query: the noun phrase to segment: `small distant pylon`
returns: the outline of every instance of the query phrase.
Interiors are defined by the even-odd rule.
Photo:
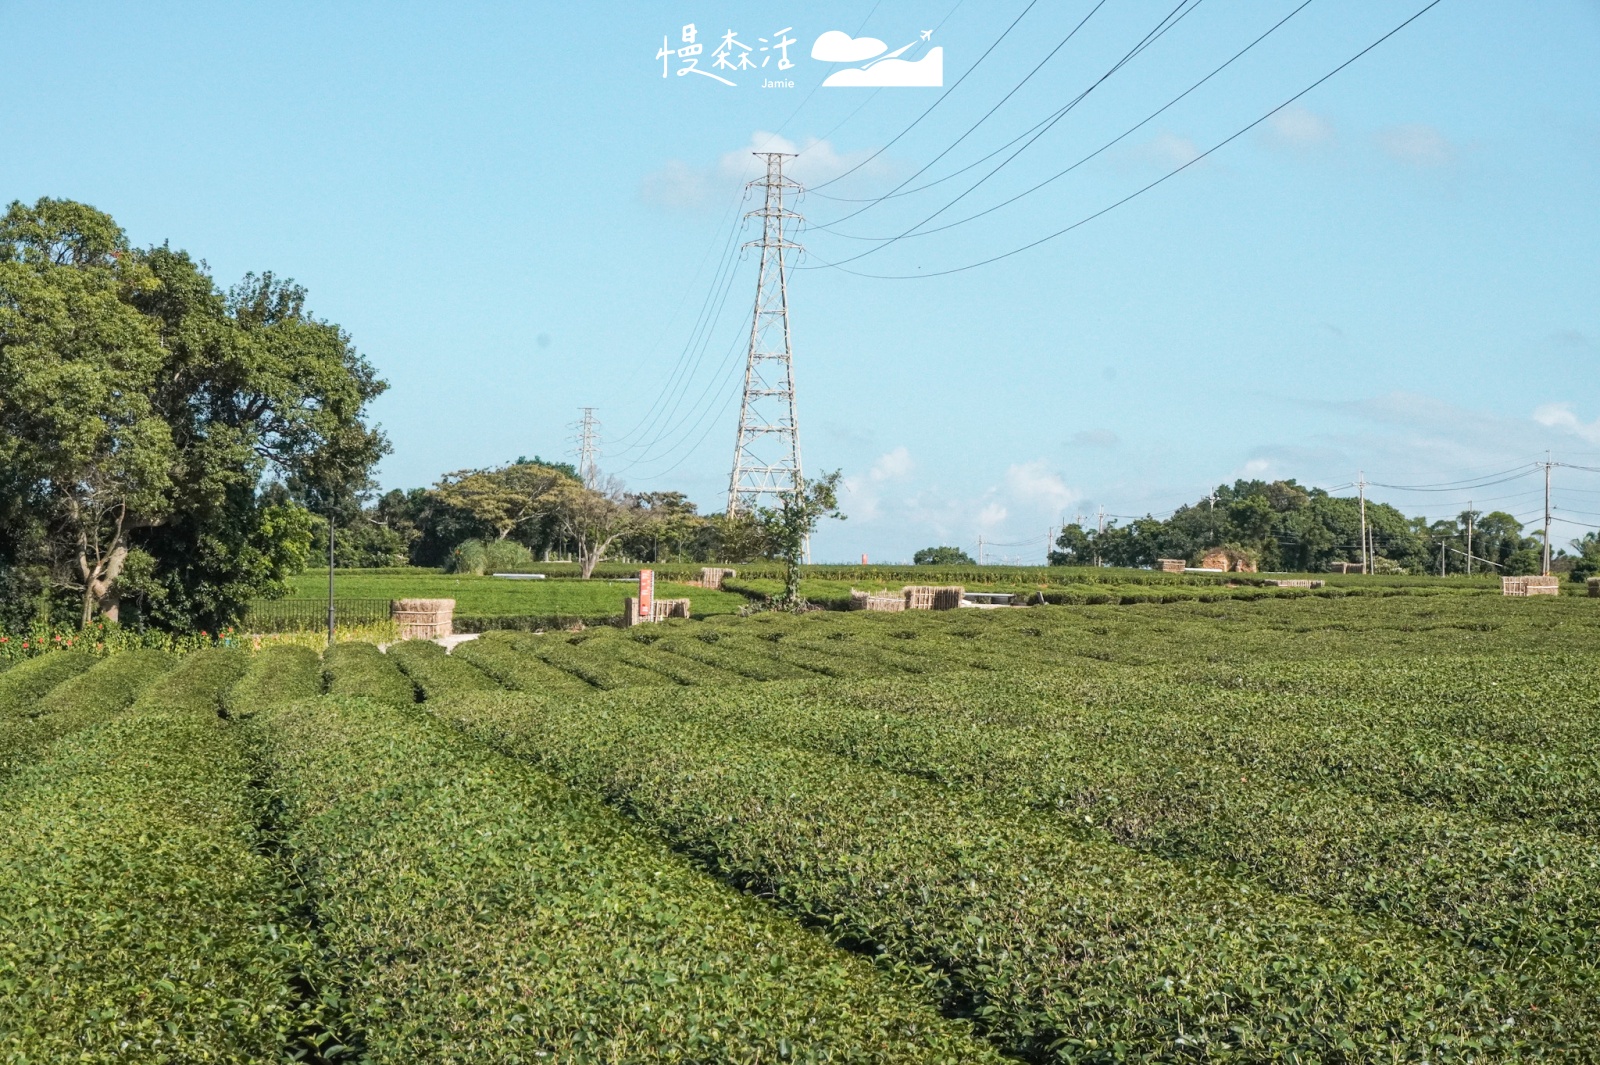
[[[595,489],[599,481],[598,459],[599,455],[599,423],[595,416],[593,407],[584,407],[577,428],[579,432],[578,441],[578,473],[586,488]]]
[[[763,218],[762,238],[744,246],[762,249],[747,360],[737,440],[726,510],[729,517],[754,510],[766,496],[777,502],[803,484],[786,283],[786,251],[802,248],[786,236],[786,222],[800,223],[801,216],[785,207],[786,192],[800,193],[801,185],[783,176],[784,159],[793,158],[793,153],[755,152],[765,160],[766,174],[747,187],[765,189],[764,206],[746,216]]]

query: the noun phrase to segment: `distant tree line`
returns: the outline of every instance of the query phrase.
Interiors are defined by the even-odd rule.
[[[1181,506],[1166,520],[1148,516],[1123,523],[1113,519],[1102,529],[1077,523],[1063,527],[1050,558],[1055,565],[1154,566],[1159,558],[1182,559],[1193,564],[1210,548],[1226,547],[1241,551],[1266,571],[1326,572],[1341,562],[1361,561],[1361,511],[1358,497],[1335,497],[1320,489],[1302,487],[1293,480],[1266,481],[1241,479],[1190,505]],[[1371,536],[1374,572],[1457,573],[1466,573],[1469,531],[1473,571],[1517,575],[1539,572],[1542,567],[1542,529],[1526,535],[1522,524],[1505,512],[1464,511],[1455,518],[1436,521],[1406,516],[1394,507],[1368,499],[1365,517]],[[1580,553],[1575,557],[1559,552],[1560,567],[1584,575],[1600,570],[1600,547],[1592,535],[1574,544]]]

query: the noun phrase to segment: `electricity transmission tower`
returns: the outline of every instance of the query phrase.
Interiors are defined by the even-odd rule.
[[[748,350],[737,439],[727,503],[729,517],[752,510],[766,496],[781,498],[802,486],[802,476],[786,283],[786,251],[801,248],[786,236],[786,222],[800,223],[801,216],[785,207],[785,193],[798,193],[802,186],[784,177],[782,160],[793,157],[792,153],[756,152],[766,163],[765,177],[749,183],[748,187],[765,189],[763,207],[745,216],[762,218],[762,239],[744,246],[762,249]]]
[[[595,408],[583,407],[581,419],[577,426],[579,432],[578,443],[578,472],[586,488],[594,489],[598,483],[599,424],[594,415]]]

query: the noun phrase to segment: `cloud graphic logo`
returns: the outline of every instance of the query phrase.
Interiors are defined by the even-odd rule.
[[[882,54],[888,47],[883,41],[871,37],[853,38],[843,31],[830,30],[818,37],[811,49],[811,58],[831,63],[854,63],[872,59]]]
[[[861,68],[847,68],[831,74],[822,84],[826,87],[942,87],[943,67],[943,47],[934,47],[921,59],[916,61],[888,58]]]
[[[811,52],[812,58],[832,63],[863,63],[864,65],[834,71],[822,84],[826,87],[938,87],[943,85],[943,47],[933,45],[918,59],[900,58],[908,51],[931,40],[932,31],[923,31],[919,38],[885,55],[885,42],[874,38],[853,38],[839,29],[824,32],[814,43]]]

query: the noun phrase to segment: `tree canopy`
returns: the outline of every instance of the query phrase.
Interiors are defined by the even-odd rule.
[[[176,628],[217,627],[235,618],[249,600],[274,591],[303,562],[310,534],[306,514],[264,490],[268,477],[286,478],[328,496],[353,479],[361,481],[388,447],[380,431],[365,424],[366,406],[386,387],[339,326],[310,315],[303,288],[264,272],[223,293],[198,261],[164,246],[136,250],[110,216],[84,204],[46,198],[30,206],[14,202],[0,220],[0,523],[0,608],[13,623],[46,612],[54,595],[70,596],[84,625],[98,613],[116,620],[129,600],[143,621]]]
[[[1196,562],[1207,549],[1224,546],[1247,553],[1266,571],[1317,572],[1331,570],[1336,563],[1361,561],[1361,507],[1357,497],[1334,497],[1322,489],[1302,487],[1293,480],[1268,481],[1240,479],[1161,520],[1149,515],[1121,524],[1113,519],[1102,530],[1073,523],[1062,528],[1050,561],[1057,565],[1151,566],[1164,557]],[[1365,507],[1376,572],[1403,571],[1438,574],[1442,560],[1445,574],[1466,571],[1469,523],[1474,572],[1488,569],[1507,574],[1537,573],[1541,567],[1539,537],[1523,536],[1523,526],[1507,513],[1463,512],[1456,520],[1430,523],[1421,518],[1409,518],[1393,506],[1368,499]]]

